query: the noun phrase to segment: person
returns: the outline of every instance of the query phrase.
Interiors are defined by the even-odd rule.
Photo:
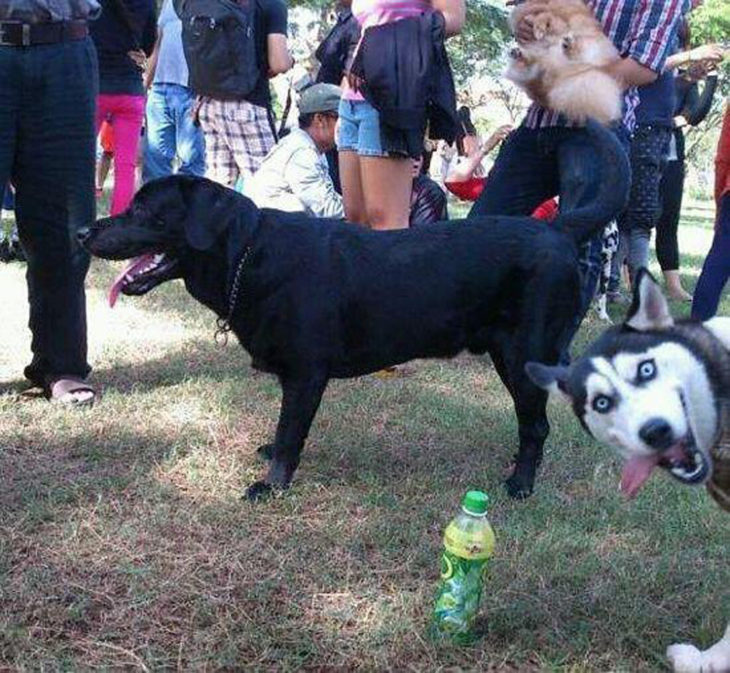
[[[675,78],[672,68],[683,61],[682,54],[672,54],[667,59],[667,68],[654,82],[639,88],[639,104],[636,109],[636,125],[631,139],[630,156],[632,183],[628,206],[618,221],[620,236],[619,249],[613,260],[612,276],[607,296],[609,301],[623,299],[617,291],[622,261],[626,259],[630,282],[640,267],[648,267],[651,232],[659,219],[661,207],[660,186],[662,175],[665,169],[672,133],[675,102]],[[673,42],[677,41],[679,35],[686,32],[686,14],[679,23]],[[694,0],[692,9],[702,3]],[[690,61],[693,53],[688,53]]]
[[[660,213],[656,227],[656,255],[663,274],[668,295],[675,300],[692,301],[692,296],[682,287],[679,270],[678,228],[683,197],[685,173],[685,145],[684,130],[689,126],[697,126],[705,119],[711,108],[718,81],[717,73],[714,69],[714,62],[718,54],[713,45],[707,45],[688,51],[683,51],[671,57],[672,63],[682,67],[674,77],[675,101],[672,138],[670,142],[669,155],[663,172],[659,190],[660,194]],[[686,50],[689,40],[689,30],[686,19],[680,31],[680,49]],[[698,82],[705,80],[701,95]]]
[[[444,191],[428,174],[428,166],[431,156],[424,151],[423,155],[418,159],[413,161],[412,170],[413,179],[409,218],[409,227],[414,228],[449,219],[446,195]]]
[[[90,30],[97,49],[99,62],[99,94],[96,113],[97,133],[105,120],[112,126],[114,141],[114,185],[110,211],[114,216],[128,207],[135,190],[135,167],[144,114],[145,98],[143,75],[145,60],[152,52],[156,37],[156,9],[154,0],[101,0],[103,11],[97,21],[92,22]]]
[[[27,273],[32,359],[24,375],[51,400],[74,405],[89,405],[95,400],[95,389],[88,381],[86,309],[84,283],[90,259],[76,241],[76,230],[95,219],[94,180],[95,137],[94,114],[97,91],[97,60],[87,21],[99,13],[97,0],[37,0],[31,3],[0,3],[0,169],[0,186],[12,179],[16,192],[16,216],[20,238],[28,259]]]
[[[566,125],[566,121],[557,113],[533,103],[528,111],[522,125],[509,136],[502,146],[485,188],[472,208],[470,215],[527,215],[548,198],[559,195],[561,210],[574,209],[583,203],[599,177],[594,153],[584,128]],[[623,119],[615,128],[617,136],[627,145],[629,135],[635,127],[635,109],[638,101],[637,88],[655,81],[663,69],[678,22],[682,15],[682,3],[656,0],[586,0],[606,32],[619,51],[621,58],[606,68],[607,72],[623,84],[626,90]],[[568,361],[568,347],[593,299],[601,266],[602,232],[600,231],[583,249],[580,262],[581,280],[581,301],[572,329],[563,346],[562,360]],[[530,41],[535,38],[529,17],[516,27],[518,41]]]
[[[377,229],[395,229],[408,227],[412,186],[412,160],[420,155],[425,127],[411,130],[395,129],[383,135],[384,112],[365,99],[359,79],[353,75],[346,80],[339,112],[340,122],[337,141],[340,165],[340,175],[347,219]],[[459,33],[465,21],[465,0],[353,0],[352,11],[363,33],[360,45],[374,29],[395,25],[402,20],[440,12],[443,17],[443,30],[445,37]],[[362,50],[358,44],[354,61],[370,50]],[[408,46],[417,55],[418,44],[412,40]],[[425,110],[425,85],[416,94],[422,96]],[[382,75],[396,63],[384,64]],[[391,52],[382,49],[383,55]],[[410,82],[413,89],[419,89]]]
[[[623,300],[619,290],[620,272],[625,259],[631,283],[640,268],[648,268],[650,237],[660,213],[660,183],[670,143],[674,105],[674,74],[669,70],[664,70],[655,81],[638,89],[639,103],[635,111],[636,125],[631,140],[629,156],[632,179],[628,204],[626,209],[618,219],[619,235],[619,248],[612,261],[611,279],[607,291],[607,301],[616,303]]]
[[[158,20],[158,33],[145,78],[145,83],[148,90],[146,108],[146,132],[143,157],[143,182],[173,174],[173,160],[179,159],[178,173],[190,175],[203,175],[205,170],[204,137],[199,125],[194,123],[193,114],[195,103],[195,95],[189,87],[189,72],[183,49],[182,38],[182,24],[171,0],[164,0]]]
[[[707,320],[716,314],[722,292],[730,274],[730,98],[726,102],[722,128],[715,161],[715,198],[717,211],[714,236],[711,248],[706,258],[695,289],[691,312],[692,318],[703,321]]]
[[[457,197],[464,200],[475,201],[482,192],[487,181],[487,176],[484,175],[483,160],[490,152],[506,139],[513,130],[511,125],[502,125],[482,145],[474,132],[475,141],[470,139],[471,134],[464,135],[466,140],[460,153],[464,152],[463,156],[451,169],[445,178],[444,183],[446,188]]]
[[[315,51],[315,57],[320,65],[316,78],[317,83],[327,83],[339,86],[343,80],[360,36],[360,28],[351,10],[351,0],[341,0],[337,7],[335,24],[330,30]],[[339,172],[339,154],[336,147],[326,153],[326,157],[330,176],[337,192],[342,194]]]
[[[198,117],[204,134],[206,151],[206,177],[232,188],[241,178],[243,182],[257,171],[263,160],[276,142],[270,91],[268,78],[287,72],[294,65],[287,46],[287,6],[283,0],[255,0],[256,6],[254,38],[258,57],[259,77],[254,89],[243,98],[230,100],[206,96],[199,108]]]
[[[258,206],[293,212],[305,212],[315,217],[343,218],[344,214],[342,198],[335,190],[328,172],[325,153],[335,146],[335,132],[341,89],[333,84],[319,83],[311,86],[302,92],[299,102],[299,127],[294,129],[269,152],[254,175],[244,186],[244,191]]]

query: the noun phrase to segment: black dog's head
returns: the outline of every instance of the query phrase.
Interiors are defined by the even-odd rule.
[[[147,183],[137,194],[128,208],[122,214],[101,219],[77,235],[82,246],[95,256],[114,260],[135,258],[116,280],[110,291],[110,303],[114,303],[119,292],[129,295],[143,295],[168,279],[186,277],[193,263],[193,257],[202,253],[212,258],[219,257],[216,263],[227,267],[229,248],[222,233],[237,223],[233,238],[245,237],[258,220],[258,211],[250,200],[212,181],[190,176],[174,176]]]

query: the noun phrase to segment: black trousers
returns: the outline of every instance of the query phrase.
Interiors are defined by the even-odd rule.
[[[677,145],[677,160],[667,161],[660,185],[660,202],[661,210],[656,227],[656,255],[662,271],[679,270],[678,226],[680,219],[685,176],[684,143],[684,137],[681,129],[675,129],[674,134]]]
[[[98,87],[97,58],[91,38],[78,41],[23,48],[0,46],[0,186],[11,179],[16,189],[16,216],[20,239],[28,260],[27,282],[32,338],[32,361],[25,371],[26,378],[41,385],[46,378],[61,375],[87,376],[90,370],[87,360],[87,334],[84,283],[90,259],[76,241],[76,230],[95,218],[94,187],[95,135],[94,126],[95,101]]]

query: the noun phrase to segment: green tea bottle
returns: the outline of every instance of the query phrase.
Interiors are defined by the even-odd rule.
[[[494,548],[495,538],[492,528],[486,517],[488,502],[488,496],[480,491],[469,491],[463,499],[460,513],[447,526],[443,537],[444,549],[441,560],[441,581],[436,597],[434,612],[434,628],[437,635],[445,635],[458,643],[467,644],[474,639],[471,629],[479,608],[485,570]]]

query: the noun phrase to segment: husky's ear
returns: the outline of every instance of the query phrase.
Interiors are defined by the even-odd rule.
[[[642,267],[638,271],[634,283],[634,291],[633,300],[624,323],[628,327],[637,331],[645,331],[663,329],[670,327],[674,324],[667,302],[658,284],[648,270]]]
[[[534,384],[548,391],[551,395],[555,395],[565,401],[573,400],[568,390],[567,384],[569,372],[569,368],[564,366],[549,366],[534,362],[528,362],[525,366],[525,372]]]

